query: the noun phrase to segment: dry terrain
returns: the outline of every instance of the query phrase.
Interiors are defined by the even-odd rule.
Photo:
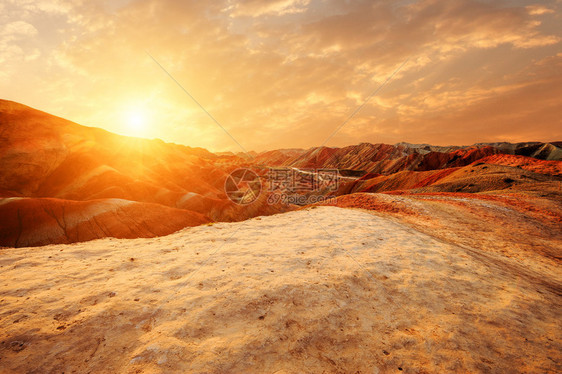
[[[36,248],[6,248],[0,252],[0,366],[3,372],[150,373],[188,372],[225,373],[332,373],[541,372],[554,373],[562,371],[561,340],[562,275],[559,268],[562,240],[554,215],[560,219],[560,206],[550,206],[552,217],[501,202],[459,197],[426,196],[413,199],[402,195],[364,194],[379,211],[322,206],[236,223],[220,223],[189,228],[168,236],[149,239],[105,239],[69,245],[53,245]],[[533,235],[530,231],[548,218],[552,222]],[[386,203],[399,207],[393,213],[381,208]],[[474,220],[474,215],[486,212],[485,222]],[[427,215],[411,220],[413,209]],[[442,227],[443,218],[454,224]],[[505,227],[517,221],[520,227]]]
[[[340,148],[281,149],[263,152],[213,154],[207,150],[153,140],[124,137],[96,128],[86,127],[13,102],[0,100],[0,373],[469,373],[562,373],[562,142],[493,143],[446,147],[421,144],[361,144]],[[271,167],[298,178],[300,192],[287,185],[275,193],[330,199],[311,205],[270,201]],[[239,187],[229,173],[240,168],[252,170],[260,177],[243,183],[263,186],[258,199],[247,205],[236,205],[225,192]],[[335,186],[326,185],[327,175],[316,172],[316,168],[336,170]]]

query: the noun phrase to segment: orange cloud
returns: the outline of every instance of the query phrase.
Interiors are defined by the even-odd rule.
[[[88,125],[100,126],[114,132],[127,133],[122,114],[127,107],[150,106],[150,123],[146,123],[146,136],[217,150],[237,150],[237,145],[146,55],[147,50],[247,149],[262,150],[283,147],[307,147],[321,144],[405,59],[409,62],[377,96],[329,142],[336,145],[364,142],[415,142],[464,144],[487,140],[553,140],[560,137],[560,91],[559,46],[561,35],[557,1],[528,6],[476,0],[364,1],[323,0],[235,1],[209,2],[160,0],[127,0],[111,3],[92,1],[71,5],[46,0],[39,2],[10,3],[0,17],[3,23],[30,26],[38,32],[0,34],[0,57],[8,62],[0,77],[0,89],[12,99]]]

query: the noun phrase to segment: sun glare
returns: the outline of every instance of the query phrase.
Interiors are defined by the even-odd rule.
[[[128,135],[133,136],[145,136],[146,134],[148,122],[147,114],[144,110],[137,108],[133,108],[135,109],[130,109],[124,112],[124,115],[123,115],[127,130]]]

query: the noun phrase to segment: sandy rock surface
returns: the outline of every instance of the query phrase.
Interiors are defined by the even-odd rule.
[[[523,256],[516,261],[525,261],[546,283],[519,271],[512,258],[472,247],[457,245],[413,228],[394,217],[387,217],[363,210],[319,207],[236,223],[222,223],[185,229],[165,237],[146,239],[102,239],[84,243],[27,248],[3,248],[0,252],[0,372],[6,373],[90,373],[316,373],[551,372],[562,372],[560,274],[551,274],[556,267],[535,265],[533,257]],[[543,241],[542,246],[557,246],[557,241]]]

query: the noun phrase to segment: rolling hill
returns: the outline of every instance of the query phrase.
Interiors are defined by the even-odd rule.
[[[10,101],[0,101],[0,197],[0,232],[0,246],[38,245],[50,243],[67,243],[109,236],[121,238],[166,235],[184,227],[214,221],[235,221],[255,216],[276,213],[290,208],[266,204],[265,197],[250,206],[240,206],[229,200],[224,191],[225,179],[231,170],[246,165],[246,161],[236,156],[217,156],[203,149],[167,143],[160,140],[149,140],[120,136],[98,128],[86,127]],[[128,228],[133,223],[146,228],[139,229]],[[115,201],[120,201],[125,208],[115,208]],[[93,219],[100,224],[95,228],[90,227]],[[66,220],[68,226],[65,230],[60,223]],[[65,212],[73,212],[70,220]]]
[[[414,193],[449,192],[491,193],[501,191],[539,194],[547,190],[555,193],[562,178],[561,143],[486,143],[463,147],[401,143],[394,145],[365,143],[341,148],[321,147],[306,149],[283,149],[242,155],[230,152],[215,154],[203,149],[151,140],[122,136],[94,127],[87,127],[11,101],[0,100],[0,246],[25,246],[77,242],[110,236],[118,238],[149,237],[169,234],[185,227],[219,221],[236,221],[298,209],[296,205],[268,200],[269,168],[285,168],[307,184],[319,182],[308,178],[310,169],[338,169],[340,174],[337,191],[316,190],[311,193],[326,197],[357,193],[404,192]],[[250,205],[239,205],[230,200],[225,192],[225,183],[230,171],[248,167],[261,177],[262,194]]]

